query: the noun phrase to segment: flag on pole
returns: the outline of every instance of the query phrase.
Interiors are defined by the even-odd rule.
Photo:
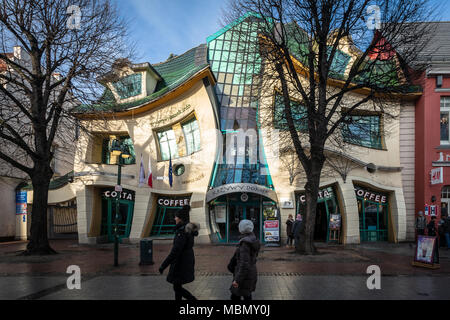
[[[141,152],[141,161],[140,166],[139,183],[139,187],[140,187],[145,184],[145,172],[143,160],[143,156]]]
[[[169,182],[171,188],[173,184],[173,174],[171,157],[170,156],[169,169]]]
[[[148,179],[148,184],[150,188],[153,188],[153,180],[151,164],[151,157],[149,154],[149,166],[148,164],[149,168]]]

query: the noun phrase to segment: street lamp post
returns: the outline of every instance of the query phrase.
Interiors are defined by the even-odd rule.
[[[120,200],[122,192],[121,183],[121,169],[123,165],[122,159],[131,157],[127,145],[122,145],[118,139],[114,139],[112,143],[112,155],[117,156],[118,158],[118,176],[116,192],[117,193],[116,202],[116,209],[114,223],[114,266],[116,267],[118,266],[119,242],[119,222]]]

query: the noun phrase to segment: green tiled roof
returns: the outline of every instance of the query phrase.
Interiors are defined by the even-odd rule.
[[[74,173],[73,171],[65,175],[58,178],[54,179],[50,182],[49,189],[50,190],[54,190],[59,189],[65,186],[72,181],[73,181]],[[32,184],[28,184],[27,186],[22,189],[30,191],[34,189],[33,188]]]
[[[158,82],[154,93],[144,98],[127,103],[116,103],[114,96],[107,87],[96,105],[83,105],[77,108],[75,113],[120,112],[146,104],[154,101],[183,84],[200,71],[209,66],[206,53],[207,53],[206,44],[201,45],[192,49],[181,55],[166,61],[152,66],[159,74],[163,80]]]

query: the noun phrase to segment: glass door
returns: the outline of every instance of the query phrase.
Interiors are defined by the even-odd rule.
[[[387,205],[381,205],[378,203],[372,202],[370,201],[358,200],[358,206],[360,210],[360,224],[361,242],[367,242],[388,241],[388,209]]]
[[[133,216],[134,208],[134,203],[129,201],[121,200],[119,202],[119,210],[117,219],[118,237],[120,241],[125,238],[128,238],[130,234]],[[108,241],[112,242],[114,241],[116,222],[116,210],[117,206],[116,204],[116,200],[109,200],[108,203],[107,231],[108,237]]]
[[[245,219],[252,221],[254,225],[254,232],[257,238],[260,239],[261,227],[261,217],[260,219],[261,212],[260,207],[260,203],[254,202],[245,203],[241,202],[229,202],[228,227],[228,242],[238,242],[241,235],[239,231],[239,222]]]

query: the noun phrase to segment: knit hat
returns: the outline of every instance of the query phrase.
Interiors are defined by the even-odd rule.
[[[189,215],[191,207],[189,205],[185,205],[175,213],[175,216],[179,218],[185,223],[189,223],[190,221],[190,215]]]
[[[242,234],[250,233],[253,232],[254,228],[254,225],[252,221],[248,220],[242,220],[239,224],[239,232]]]

